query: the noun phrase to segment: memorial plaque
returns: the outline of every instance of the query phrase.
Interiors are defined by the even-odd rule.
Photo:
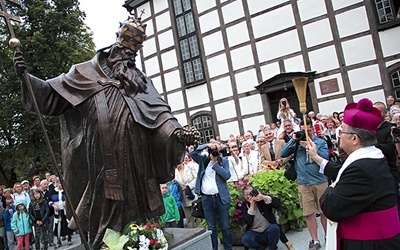
[[[322,81],[319,83],[320,85],[321,94],[323,95],[332,93],[340,91],[339,90],[337,78],[333,78],[335,79],[331,79],[323,81]]]

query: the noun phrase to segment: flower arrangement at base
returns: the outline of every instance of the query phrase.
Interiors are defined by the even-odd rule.
[[[168,250],[168,241],[160,227],[158,223],[152,223],[148,222],[144,225],[138,225],[134,222],[130,222],[124,229],[121,235],[113,230],[107,228],[103,241],[107,246],[111,250],[120,250],[124,249],[133,250],[154,250],[158,249],[163,250]]]

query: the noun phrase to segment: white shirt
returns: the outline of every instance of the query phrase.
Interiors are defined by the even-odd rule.
[[[205,173],[202,179],[201,191],[202,193],[207,195],[211,195],[219,193],[219,191],[216,182],[216,172],[212,168],[214,164],[210,161],[206,169],[205,168]],[[214,163],[217,164],[219,163]]]

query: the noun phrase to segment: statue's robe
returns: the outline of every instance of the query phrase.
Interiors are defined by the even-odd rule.
[[[76,210],[82,228],[88,231],[90,244],[93,249],[100,248],[106,227],[120,232],[130,220],[140,223],[164,213],[164,208],[158,184],[174,179],[174,167],[182,162],[185,147],[176,134],[182,128],[171,113],[170,108],[157,92],[150,80],[145,76],[147,86],[146,93],[139,93],[128,96],[105,64],[106,52],[98,52],[92,60],[73,66],[68,73],[46,81],[29,75],[41,114],[60,116],[61,132],[62,165],[66,182],[66,188],[70,196],[70,201]],[[33,110],[32,102],[26,86],[22,85],[24,107],[29,111]],[[72,221],[72,227],[76,224]]]

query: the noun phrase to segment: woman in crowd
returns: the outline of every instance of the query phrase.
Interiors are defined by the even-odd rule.
[[[55,220],[54,235],[57,236],[57,242],[56,249],[62,245],[61,240],[61,236],[64,240],[68,234],[68,245],[72,245],[71,236],[72,238],[72,231],[68,227],[68,222],[67,222],[65,206],[66,198],[62,185],[59,179],[57,177],[56,181],[56,185],[53,191],[49,191],[51,199],[49,205],[53,207],[55,212],[54,219]]]
[[[251,150],[251,144],[250,140],[243,142],[242,147],[242,171],[239,175],[239,179],[246,179],[250,177],[250,176],[254,176],[258,171],[258,152],[253,150]]]
[[[23,188],[20,182],[16,182],[13,187],[13,199],[15,204],[17,204],[21,200],[25,202],[26,207],[29,207],[30,201],[31,201],[28,193],[23,192]]]
[[[280,126],[277,133],[278,135],[283,132],[284,129],[282,125],[285,120],[287,119],[291,120],[292,123],[294,127],[292,128],[296,131],[300,130],[299,129],[299,127],[294,121],[296,116],[294,111],[290,108],[290,105],[287,99],[286,98],[282,98],[279,102],[278,110],[277,114],[277,118],[280,122],[281,125]]]
[[[186,223],[187,227],[197,227],[199,223],[196,223],[196,219],[192,215],[192,211],[191,202],[196,198],[197,198],[193,191],[196,183],[197,174],[198,168],[198,164],[193,161],[189,161],[189,157],[185,156],[184,162],[177,167],[175,171],[175,179],[181,186],[182,194],[181,194],[183,210],[186,218]],[[193,196],[189,195],[192,194]]]

